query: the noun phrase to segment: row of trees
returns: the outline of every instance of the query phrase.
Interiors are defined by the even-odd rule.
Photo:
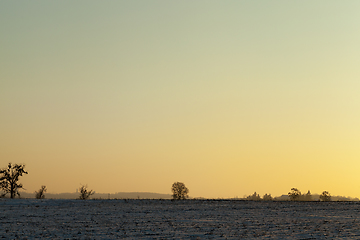
[[[10,194],[10,198],[14,198],[17,194],[20,198],[19,188],[20,189],[24,188],[22,184],[18,182],[20,177],[24,174],[29,174],[25,170],[25,165],[12,164],[9,162],[8,167],[0,170],[0,187],[4,193],[0,196],[4,197],[6,194]],[[174,200],[183,200],[189,198],[188,194],[189,190],[184,183],[180,182],[175,182],[172,186],[172,196]],[[309,190],[306,194],[302,194],[301,191],[296,188],[292,188],[288,195],[291,201],[312,201],[312,196]],[[252,200],[257,201],[261,200],[270,201],[274,199],[270,194],[265,194],[261,199],[260,195],[255,192],[253,194],[245,198],[248,200]],[[88,198],[95,193],[93,190],[88,190],[86,186],[82,185],[79,190],[80,190],[80,194],[79,198],[84,200]],[[41,199],[45,198],[46,186],[41,186],[40,190],[34,193],[37,199]],[[331,201],[331,194],[327,191],[323,191],[319,197],[321,201]]]
[[[312,196],[310,192],[309,190],[306,194],[302,194],[301,191],[296,188],[292,188],[288,195],[291,201],[312,201]],[[327,191],[323,191],[321,195],[319,197],[321,202],[322,201],[331,201],[331,196],[329,192]]]
[[[19,189],[23,189],[23,185],[19,182],[19,178],[24,174],[29,174],[25,169],[25,165],[18,164],[14,164],[8,163],[8,167],[0,170],[0,188],[4,193],[0,196],[3,197],[8,194],[10,194],[10,198],[15,198],[16,194],[20,197]],[[173,199],[179,200],[187,199],[189,191],[185,184],[180,182],[176,182],[172,185]],[[88,190],[86,185],[82,185],[79,190],[80,194],[79,199],[85,200],[95,193],[93,190]],[[45,193],[47,190],[46,186],[43,185],[39,190],[35,192],[35,197],[38,199],[45,199]]]
[[[10,194],[10,198],[15,198],[17,194],[20,197],[19,189],[24,189],[22,184],[19,182],[19,178],[23,175],[29,173],[25,169],[25,165],[18,164],[14,164],[8,163],[8,167],[0,170],[0,188],[3,192],[1,195],[1,197],[7,196],[5,195]],[[80,194],[79,198],[84,200],[88,198],[95,193],[93,190],[88,190],[86,186],[82,185],[79,190],[80,190]],[[45,199],[45,193],[47,190],[46,186],[43,185],[39,190],[35,192],[35,197],[38,199]]]
[[[16,194],[20,197],[19,189],[23,189],[23,185],[19,182],[19,178],[23,175],[29,173],[25,169],[25,165],[18,164],[14,164],[8,163],[8,167],[0,170],[0,188],[4,193],[0,195],[3,197],[8,194],[10,194],[10,198],[15,198]],[[172,185],[173,199],[179,200],[183,199],[187,199],[189,191],[185,184],[180,182],[176,182]],[[79,199],[85,200],[95,193],[93,190],[88,190],[86,185],[82,185],[79,190],[80,194]],[[43,185],[39,190],[35,192],[35,197],[38,199],[45,199],[45,193],[47,190],[46,186]]]
[[[288,194],[289,199],[292,201],[313,201],[313,197],[310,191],[309,190],[306,194],[302,194],[301,191],[296,188],[292,188],[290,192]],[[272,194],[265,194],[261,199],[260,195],[255,192],[253,192],[255,193],[244,198],[247,200],[258,201],[262,200],[265,201],[269,201],[276,200],[270,195]],[[321,195],[319,197],[320,201],[331,201],[331,196],[329,192],[327,191],[323,191]]]
[[[172,198],[178,200],[187,199],[189,190],[186,188],[184,183],[179,182],[175,182],[172,186],[172,191],[173,193]],[[313,200],[312,195],[309,190],[306,194],[302,194],[301,191],[296,188],[292,188],[288,195],[291,201],[311,201]],[[259,201],[263,200],[264,201],[271,201],[275,199],[270,195],[272,194],[264,194],[262,198],[258,193],[254,192],[253,194],[248,196],[245,198],[246,200]],[[321,195],[320,196],[319,195],[320,201],[331,201],[331,196],[329,192],[327,191],[323,191]]]
[[[259,194],[255,192],[253,193],[255,194],[250,195],[245,198],[247,200],[258,201],[262,200],[267,201],[272,201],[273,199],[274,198],[270,195],[272,194],[267,194],[267,193],[261,198]]]

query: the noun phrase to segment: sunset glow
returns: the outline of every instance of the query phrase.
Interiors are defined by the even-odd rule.
[[[6,167],[9,162],[25,164],[29,174],[20,178],[27,192],[33,192],[46,185],[49,193],[74,192],[83,184],[100,193],[131,192],[171,193],[171,185],[177,181],[185,183],[191,197],[222,198],[241,197],[257,192],[261,195],[270,193],[275,196],[288,193],[292,187],[318,194],[325,190],[334,195],[360,197],[360,67],[360,1],[354,1],[123,1],[2,1],[0,7],[0,168]]]

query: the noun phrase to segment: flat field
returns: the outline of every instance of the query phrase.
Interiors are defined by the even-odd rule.
[[[220,200],[188,200],[182,201],[156,200],[70,200],[0,199],[0,238],[9,239],[33,239],[37,238],[60,239],[117,239],[121,238],[138,239],[261,239],[297,239],[360,238],[360,202],[263,202]]]

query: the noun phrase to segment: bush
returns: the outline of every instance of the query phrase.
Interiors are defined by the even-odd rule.
[[[331,201],[331,196],[329,192],[327,191],[323,191],[319,198],[320,198],[321,201]]]
[[[288,194],[289,196],[291,201],[297,201],[299,200],[301,196],[301,192],[296,188],[292,188],[290,192]]]
[[[80,194],[79,199],[84,200],[89,199],[90,196],[96,193],[92,190],[88,191],[87,188],[87,186],[82,185],[79,190],[80,190]]]
[[[273,199],[271,195],[272,194],[266,194],[263,196],[263,200],[266,201],[272,201]]]
[[[47,191],[46,186],[43,185],[43,187],[42,185],[38,192],[34,192],[36,193],[35,195],[36,199],[44,199],[45,197],[44,193]]]
[[[246,199],[247,200],[257,201],[261,200],[261,199],[260,195],[255,192],[254,191],[253,195],[249,195]]]

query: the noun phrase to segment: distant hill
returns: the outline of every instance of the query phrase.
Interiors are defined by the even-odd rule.
[[[89,198],[93,199],[171,199],[173,195],[169,194],[152,193],[148,192],[117,192],[119,193],[114,193],[110,194],[106,193],[96,193]],[[74,192],[76,193],[45,193],[45,198],[48,199],[76,199],[79,197],[79,193]],[[21,198],[35,198],[35,193],[20,192],[21,196]]]

